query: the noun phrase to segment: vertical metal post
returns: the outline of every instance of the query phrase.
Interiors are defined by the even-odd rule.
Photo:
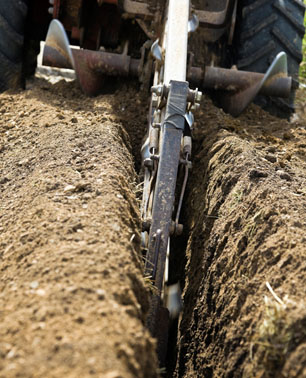
[[[180,81],[186,81],[187,59],[188,31],[189,10],[190,6],[190,0],[169,0],[168,19],[166,29],[166,46],[165,65],[164,84],[168,85],[171,80]]]

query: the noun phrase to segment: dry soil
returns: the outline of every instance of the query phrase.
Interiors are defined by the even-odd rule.
[[[157,377],[159,372],[154,343],[144,325],[149,296],[147,286],[142,277],[142,262],[140,249],[139,184],[134,167],[139,171],[139,151],[146,124],[147,95],[139,94],[136,86],[131,82],[122,83],[114,93],[90,99],[82,95],[76,84],[63,82],[53,85],[41,79],[36,79],[28,84],[27,91],[0,94],[0,194],[1,198],[0,229],[0,377]],[[306,377],[306,310],[305,305],[306,279],[305,275],[306,233],[306,90],[301,90],[298,95],[298,113],[289,121],[277,119],[253,105],[239,119],[234,119],[215,106],[206,97],[197,118],[194,131],[193,169],[184,206],[185,233],[174,246],[176,256],[172,275],[181,281],[184,305],[180,320],[176,347],[172,344],[167,375],[181,377]]]

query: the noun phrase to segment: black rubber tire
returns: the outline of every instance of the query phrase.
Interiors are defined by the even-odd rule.
[[[294,110],[294,102],[295,92],[298,86],[299,65],[302,59],[302,41],[305,31],[303,24],[304,18],[305,6],[302,0],[241,0],[238,12],[237,25],[234,44],[236,49],[236,64],[238,69],[249,71],[265,73],[276,55],[282,51],[287,52],[288,62],[288,69],[289,75],[293,77],[293,85],[290,98],[287,99],[259,97],[256,102],[270,112],[275,113],[281,116],[289,116]]]
[[[24,82],[23,68],[24,52],[24,32],[28,8],[26,0],[9,0],[3,1],[0,1],[0,92],[12,88],[14,89],[23,86]]]

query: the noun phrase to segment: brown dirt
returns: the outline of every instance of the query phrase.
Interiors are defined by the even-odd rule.
[[[42,80],[36,80],[25,92],[0,94],[0,180],[1,202],[0,225],[0,310],[0,377],[78,377],[95,376],[112,378],[127,377],[156,377],[158,368],[153,341],[144,326],[145,315],[148,309],[148,292],[142,276],[142,266],[140,253],[139,218],[138,202],[135,195],[137,180],[133,166],[130,139],[137,141],[137,133],[141,135],[146,120],[145,111],[146,106],[131,85],[116,94],[89,99],[82,95],[74,83],[60,83],[54,86]]]
[[[140,143],[146,123],[147,101],[132,83],[125,83],[113,94],[90,99],[83,96],[74,83],[59,83],[53,86],[37,78],[25,92],[0,94],[0,184],[1,202],[0,225],[0,377],[153,377],[158,376],[154,342],[143,325],[148,306],[148,291],[143,280],[140,250],[140,226],[137,195],[137,178],[133,167],[139,160]],[[253,105],[238,120],[226,115],[206,98],[198,115],[195,130],[194,166],[184,207],[185,235],[178,240],[177,255],[184,256],[187,242],[187,251],[176,272],[184,276],[184,310],[181,316],[178,339],[176,367],[171,377],[306,377],[305,245],[306,169],[306,92],[301,90],[298,95],[299,112],[290,122],[273,117]],[[269,292],[266,282],[273,288]]]
[[[207,99],[198,117],[195,134],[196,147],[193,172],[189,185],[188,199],[185,205],[185,221],[188,227],[184,293],[184,309],[180,323],[178,339],[178,352],[175,376],[182,377],[306,377],[306,309],[305,305],[306,283],[306,217],[306,91],[300,90],[298,94],[298,114],[289,122],[275,118],[253,105],[239,119],[234,119],[214,107]],[[268,290],[267,281],[273,290]]]

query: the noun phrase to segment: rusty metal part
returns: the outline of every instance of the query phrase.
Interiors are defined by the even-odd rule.
[[[221,95],[223,108],[233,115],[239,115],[257,94],[280,97],[289,97],[292,79],[287,77],[287,63],[285,53],[280,53],[275,59],[268,71],[264,74],[212,67],[201,68],[191,67],[188,71],[188,79],[194,84],[203,88],[229,92]],[[74,49],[70,47],[68,38],[62,25],[58,20],[53,20],[50,25],[44,51],[43,64],[56,67],[71,68],[75,69],[77,77],[81,87],[86,94],[95,95],[103,88],[103,75],[114,76],[131,76],[140,77],[142,70],[141,60],[132,58],[126,54],[117,54],[90,50]],[[183,71],[185,67],[176,65],[176,71],[172,70],[173,65],[167,64],[165,78],[167,82],[171,76],[184,77]],[[166,90],[168,86],[154,86],[152,90]],[[181,54],[185,57],[185,47]],[[172,55],[168,52],[172,58],[176,56],[176,52]]]
[[[46,45],[44,50],[43,63],[45,65],[56,67],[70,68],[74,68],[76,72],[76,76],[83,91],[89,95],[95,95],[99,93],[103,87],[103,79],[105,75],[110,76],[138,76],[139,60],[133,59],[127,55],[117,54],[87,50],[75,49],[71,49],[74,63],[67,59],[67,54],[62,54],[52,46]]]
[[[54,0],[53,9],[53,18],[59,18],[60,9],[61,1],[62,0]]]
[[[287,59],[285,53],[280,53],[275,59],[266,74],[257,73],[212,67],[206,67],[204,71],[200,68],[192,67],[189,71],[188,79],[203,88],[221,91],[219,95],[223,109],[234,116],[238,116],[253,100],[257,94],[269,96],[284,97],[289,97],[291,90],[292,78],[287,76]]]
[[[43,57],[43,64],[49,66],[75,69],[77,78],[83,91],[89,95],[96,95],[103,88],[103,79],[104,75],[113,76],[138,76],[140,72],[139,65],[140,61],[132,58],[125,54],[117,54],[98,51],[75,49],[71,48],[67,37],[64,28],[58,20],[53,20],[50,25],[45,45]]]
[[[222,90],[225,91],[235,92],[243,90],[263,80],[265,75],[260,73],[250,72],[233,69],[226,69],[214,67],[207,67],[204,69],[196,67],[192,67],[188,78],[191,82],[201,86],[206,89]],[[268,96],[286,97],[290,94],[291,82],[291,78],[282,74],[275,77],[269,81],[264,83],[260,91],[260,94]]]
[[[259,93],[269,93],[269,89],[273,88],[273,85],[277,80],[279,87],[275,88],[272,95],[280,97],[281,96],[289,97],[291,90],[291,78],[287,78],[287,56],[284,52],[280,52],[275,58],[271,65],[262,79],[235,93],[231,92],[223,92],[220,97],[222,107],[226,111],[234,116],[237,116],[242,113],[245,109]]]

